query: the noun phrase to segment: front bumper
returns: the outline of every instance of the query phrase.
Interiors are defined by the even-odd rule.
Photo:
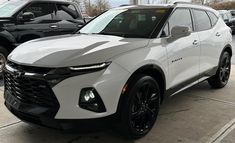
[[[27,104],[24,103],[18,100],[12,96],[10,95],[5,95],[5,105],[10,112],[20,119],[26,122],[33,123],[38,125],[42,125],[47,127],[58,128],[62,128],[60,124],[54,120],[54,119],[53,115],[57,112],[55,112],[49,108],[42,107],[37,105]]]
[[[80,129],[84,125],[102,125],[103,120],[106,125],[108,121],[115,119],[117,108],[121,94],[122,88],[126,82],[127,76],[129,76],[129,73],[121,68],[117,65],[113,63],[105,70],[100,71],[96,72],[67,78],[57,84],[53,87],[46,83],[47,81],[43,79],[37,77],[35,78],[29,75],[13,74],[7,75],[9,71],[6,68],[4,75],[5,85],[6,83],[4,97],[5,95],[5,104],[8,109],[15,115],[24,121],[41,125],[49,127],[66,129],[78,124]],[[80,95],[81,90],[88,87],[92,87],[96,89],[104,103],[107,110],[106,112],[98,113],[86,110],[79,107],[78,103]],[[11,80],[6,77],[12,75]],[[31,84],[30,80],[35,80]],[[16,80],[18,84],[13,84]],[[46,97],[51,97],[48,99],[43,99]],[[12,90],[16,91],[13,93],[10,91]],[[16,94],[16,93],[20,92],[20,95]],[[38,94],[40,98],[37,98]],[[96,124],[98,120],[99,124]]]
[[[51,88],[46,80],[38,78],[33,78],[29,76],[22,75],[18,73],[15,73],[6,69],[4,71],[4,81],[5,85],[4,88],[5,88],[4,92],[5,104],[8,109],[15,115],[19,118],[25,121],[41,125],[44,125],[50,127],[59,127],[57,123],[53,120],[55,116],[59,109],[59,104]]]
[[[10,112],[23,121],[26,122],[47,127],[56,129],[67,130],[74,129],[83,131],[86,130],[95,130],[98,128],[108,127],[110,125],[115,122],[118,122],[118,115],[114,114],[110,116],[102,118],[94,119],[81,120],[72,119],[74,120],[58,119],[54,119],[53,115],[55,112],[49,108],[45,108],[35,105],[31,105],[22,103],[22,102],[16,100],[18,99],[12,99],[15,97],[9,96],[7,97],[6,98],[5,105]],[[16,102],[17,101],[17,106],[11,104]]]

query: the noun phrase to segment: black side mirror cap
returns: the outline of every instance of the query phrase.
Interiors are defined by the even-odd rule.
[[[33,21],[35,17],[33,13],[31,12],[26,12],[22,14],[21,19],[23,21],[27,21],[28,22],[29,21]]]

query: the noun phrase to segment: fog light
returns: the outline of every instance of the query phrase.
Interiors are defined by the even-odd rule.
[[[107,111],[106,110],[102,100],[95,89],[93,88],[84,88],[86,89],[82,89],[80,94],[79,105],[81,108],[92,111],[100,113],[103,112]]]

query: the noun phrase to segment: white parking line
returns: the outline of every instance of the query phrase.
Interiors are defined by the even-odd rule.
[[[213,137],[209,139],[207,143],[219,143],[231,132],[235,129],[235,118],[232,120],[219,130],[216,134],[212,136]]]
[[[2,126],[0,126],[0,130],[2,130],[8,128],[8,127],[16,125],[22,122],[23,121],[19,121],[17,122],[16,122]]]
[[[225,101],[227,100],[222,100],[215,98],[206,97],[197,95],[189,95],[191,96],[198,97],[204,99],[215,101],[219,102],[224,103],[231,106],[235,106],[235,102]]]

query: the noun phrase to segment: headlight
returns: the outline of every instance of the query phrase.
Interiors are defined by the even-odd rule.
[[[54,86],[63,80],[67,78],[84,74],[86,74],[99,71],[104,69],[108,67],[111,63],[112,62],[104,62],[106,63],[101,63],[89,65],[80,66],[76,66],[61,68],[57,68],[51,71],[47,74],[45,78],[48,80],[52,87],[53,86]]]
[[[107,67],[112,63],[110,62],[104,62],[106,63],[102,63],[90,65],[82,66],[70,67],[69,69],[73,71],[78,71],[93,70],[101,70]]]

